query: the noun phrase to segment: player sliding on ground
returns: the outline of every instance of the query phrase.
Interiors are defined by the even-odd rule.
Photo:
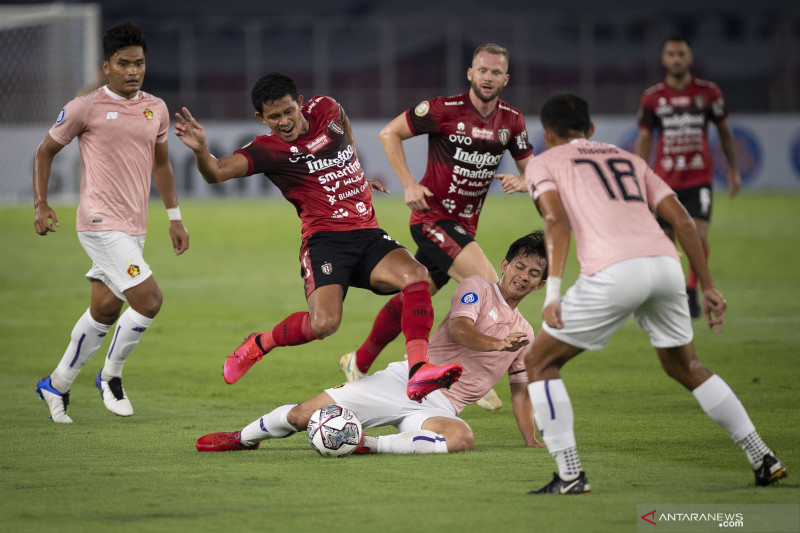
[[[742,447],[754,470],[756,485],[768,485],[787,475],[782,463],[763,442],[738,398],[724,380],[702,365],[697,358],[679,254],[673,243],[660,229],[652,212],[671,224],[702,286],[702,307],[708,326],[720,332],[727,304],[715,287],[695,224],[668,185],[637,156],[615,146],[587,140],[594,131],[586,101],[574,94],[554,94],[542,107],[541,118],[548,150],[530,162],[526,169],[526,182],[544,220],[550,277],[543,313],[545,323],[526,357],[530,397],[544,441],[559,467],[551,482],[532,494],[587,494],[591,489],[578,457],[574,432],[572,406],[559,370],[563,365],[586,349],[597,350],[604,348],[613,334],[631,315],[648,335],[666,373],[692,392],[702,409]],[[561,299],[560,285],[573,232],[581,271],[577,281]]]
[[[211,434],[201,437],[196,444],[198,451],[226,451],[256,449],[262,440],[287,437],[306,428],[311,414],[322,406],[336,404],[352,409],[364,428],[393,425],[400,433],[376,437],[366,436],[355,453],[441,453],[473,449],[476,441],[471,429],[458,415],[465,407],[482,397],[508,372],[513,412],[519,429],[528,446],[543,446],[537,440],[526,387],[527,377],[523,361],[524,353],[533,335],[532,328],[519,312],[518,305],[531,291],[542,289],[547,275],[543,233],[538,231],[514,241],[500,265],[502,274],[498,283],[490,283],[477,276],[466,277],[457,287],[449,312],[432,336],[428,352],[432,362],[443,366],[456,363],[464,366],[461,378],[449,389],[435,390],[420,403],[406,399],[405,386],[408,361],[393,362],[385,369],[362,379],[329,389],[300,404],[288,404],[277,408],[236,432]]]

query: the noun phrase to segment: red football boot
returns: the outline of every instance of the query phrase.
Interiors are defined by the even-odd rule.
[[[246,446],[241,443],[241,431],[235,432],[222,432],[212,433],[199,438],[196,443],[196,447],[199,452],[229,451],[248,450],[253,450],[258,448],[260,443],[250,446]]]
[[[246,374],[253,365],[262,359],[265,353],[258,345],[255,340],[257,336],[262,334],[257,332],[247,336],[244,341],[232,354],[228,356],[224,364],[223,371],[223,376],[226,383],[233,384]]]
[[[459,379],[462,372],[462,368],[461,364],[453,363],[443,366],[438,366],[428,363],[424,363],[414,374],[409,380],[407,387],[407,396],[412,400],[420,402],[430,393],[441,388],[448,388]]]

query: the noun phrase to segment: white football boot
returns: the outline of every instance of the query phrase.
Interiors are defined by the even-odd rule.
[[[121,383],[121,378],[115,377],[108,381],[101,380],[102,369],[97,375],[95,381],[95,385],[99,390],[105,406],[109,411],[119,416],[128,417],[134,413],[130,402]]]
[[[356,352],[351,352],[344,355],[340,358],[339,365],[340,370],[346,375],[348,383],[368,377],[366,373],[362,373],[358,368],[356,364]]]
[[[50,411],[50,418],[57,423],[71,423],[74,421],[65,413],[69,402],[69,391],[62,393],[55,389],[51,384],[51,378],[48,376],[38,381],[36,390],[40,397],[48,404]]]

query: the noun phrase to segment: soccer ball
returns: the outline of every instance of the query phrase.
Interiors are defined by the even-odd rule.
[[[350,409],[338,405],[332,404],[323,407],[313,413],[310,418],[307,430],[308,439],[311,445],[320,455],[328,457],[339,457],[351,453],[358,445],[362,436],[362,430],[361,423]]]

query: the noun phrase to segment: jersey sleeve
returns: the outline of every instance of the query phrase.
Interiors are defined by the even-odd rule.
[[[711,85],[710,119],[713,123],[718,125],[726,119],[728,115],[728,111],[726,106],[724,100],[721,90],[716,84]]]
[[[477,322],[481,312],[484,302],[487,300],[485,287],[476,276],[471,276],[466,278],[458,285],[451,301],[450,314],[451,318],[460,317],[467,317]]]
[[[438,97],[431,100],[426,100],[420,103],[415,107],[406,111],[406,119],[412,132],[415,136],[425,134],[438,133],[440,128],[442,113],[444,107],[441,103],[441,98]]]
[[[653,130],[656,124],[655,108],[651,103],[648,92],[645,92],[641,97],[637,117],[638,127],[649,130]]]
[[[162,143],[167,141],[170,126],[169,111],[164,101],[160,99],[157,100],[158,114],[160,121],[158,133],[156,140],[156,143]]]
[[[258,137],[238,150],[235,151],[234,154],[242,154],[248,161],[248,176],[259,173],[267,173],[272,160],[267,149],[262,146],[261,137]]]
[[[651,211],[655,212],[659,203],[665,198],[675,193],[663,179],[659,176],[642,160],[638,161],[643,167],[643,171],[639,172],[642,176],[647,196],[648,205]]]
[[[512,132],[513,138],[509,148],[509,152],[515,160],[523,159],[533,154],[533,148],[528,136],[527,130],[524,118],[520,113],[515,124],[514,131]]]
[[[61,111],[55,123],[50,129],[48,133],[57,143],[64,145],[68,145],[71,141],[85,130],[87,119],[89,105],[81,98],[75,98],[66,104],[66,105]]]
[[[551,174],[548,166],[543,155],[540,155],[530,161],[527,165],[525,171],[525,179],[529,194],[535,202],[543,192],[550,190],[557,190],[557,186]]]

